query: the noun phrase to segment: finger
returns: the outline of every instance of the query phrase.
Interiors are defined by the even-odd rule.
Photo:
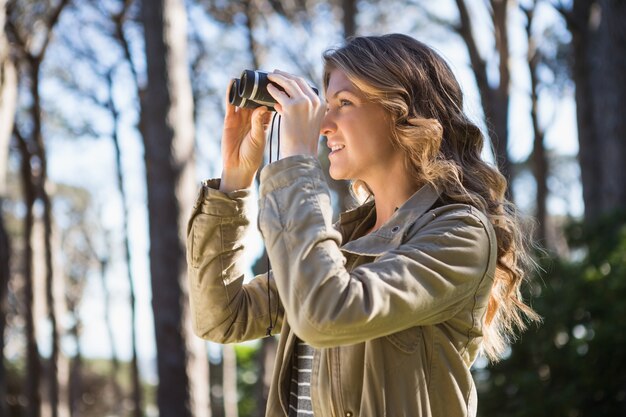
[[[293,74],[277,69],[275,69],[272,73],[278,74],[285,77],[285,78],[294,79],[299,78]]]
[[[225,101],[226,111],[226,117],[231,116],[235,114],[236,108],[234,105],[230,104],[230,90],[233,84],[234,79],[231,79],[227,88],[226,89]]]
[[[307,84],[306,83],[303,78],[283,71],[276,69],[272,74],[276,74],[293,81],[300,85],[305,84]]]
[[[296,76],[292,74],[287,73],[280,70],[275,70],[275,74],[276,73],[286,78],[291,80],[296,83],[300,91],[305,95],[313,102],[319,101],[319,97],[312,88],[309,84],[304,78]]]
[[[273,106],[276,112],[282,115],[282,107],[287,103],[290,98],[288,94],[271,84],[268,83],[267,90],[277,103]]]
[[[252,118],[253,122],[262,121],[265,114],[268,113],[268,108],[265,106],[261,106],[252,110]]]
[[[251,118],[252,126],[252,140],[258,144],[264,143],[265,135],[266,124],[267,118],[270,114],[267,107],[263,106],[255,109],[252,113],[252,120]]]
[[[257,108],[252,111],[251,121],[254,127],[262,126],[265,122],[270,113],[267,107],[266,106],[262,106]]]
[[[304,94],[312,101],[310,102],[316,103],[320,101],[318,96],[313,90],[309,84],[302,78],[299,77],[294,80],[298,85],[303,93]]]
[[[275,70],[274,73],[278,74],[297,83],[300,88],[305,87],[310,90],[310,87],[306,80],[302,77],[297,76],[280,70]]]
[[[245,118],[245,119],[249,119],[250,118],[252,114],[254,109],[243,107],[241,107],[231,106],[235,108],[235,110],[239,116]]]
[[[283,75],[276,73],[268,73],[268,79],[273,82],[281,86],[285,91],[288,96],[292,98],[303,94],[300,87],[296,81]]]
[[[269,127],[272,115],[272,113],[268,111],[262,115],[262,122],[264,130],[267,130],[268,126]]]

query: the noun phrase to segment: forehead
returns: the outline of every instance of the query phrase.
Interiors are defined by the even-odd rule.
[[[339,69],[333,69],[329,75],[329,79],[327,88],[326,92],[326,96],[330,98],[331,97],[338,92],[343,90],[358,94],[360,92],[356,86],[351,82],[344,72]]]

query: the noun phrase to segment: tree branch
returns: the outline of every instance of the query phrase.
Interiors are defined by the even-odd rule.
[[[468,10],[464,0],[455,0],[459,11],[460,20],[457,31],[466,44],[468,50],[471,66],[475,74],[477,83],[483,106],[488,105],[489,101],[488,97],[489,87],[485,60],[480,55],[476,41],[472,33],[472,26]]]
[[[25,39],[21,35],[11,16],[11,6],[12,2],[9,2],[6,7],[6,15],[7,17],[5,21],[5,31],[9,37],[9,40],[18,46],[17,51],[23,56],[28,55],[26,43]]]
[[[509,61],[510,52],[509,51],[509,44],[507,28],[507,0],[491,0],[493,12],[493,23],[496,43],[496,47],[498,51],[499,61],[499,71],[500,79],[498,88],[500,95],[508,95],[510,78]]]
[[[46,27],[48,31],[47,35],[44,39],[44,42],[38,54],[33,57],[37,59],[42,62],[52,37],[52,33],[54,28],[58,22],[61,13],[64,8],[68,5],[70,0],[61,0],[59,4],[49,17],[48,23]]]
[[[430,10],[424,6],[423,2],[416,0],[411,0],[406,4],[420,7],[421,13],[430,21],[436,24],[441,26],[445,29],[448,29],[458,34],[460,29],[458,25],[451,21],[442,17],[437,15]]]
[[[122,48],[123,54],[127,62],[128,62],[133,79],[136,85],[140,97],[143,90],[140,84],[138,74],[131,55],[130,46],[123,29],[128,16],[127,15],[133,0],[122,0],[122,9],[118,13],[110,15],[109,17],[113,22],[115,26],[114,36],[117,40]]]

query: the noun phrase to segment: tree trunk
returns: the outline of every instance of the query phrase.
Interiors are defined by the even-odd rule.
[[[121,415],[122,413],[123,400],[121,388],[119,384],[119,374],[120,362],[116,346],[113,328],[113,324],[111,318],[111,311],[110,292],[109,292],[106,280],[108,260],[104,259],[99,259],[100,269],[100,282],[103,294],[104,312],[104,319],[108,341],[110,346],[111,360],[110,381],[112,386],[114,410],[111,411],[117,415]]]
[[[46,28],[47,32],[45,37],[41,38],[42,42],[31,42],[22,38],[17,27],[19,22],[8,21],[6,27],[11,33],[14,42],[28,67],[29,84],[31,105],[29,109],[31,128],[27,139],[14,130],[15,134],[18,138],[22,162],[22,176],[26,209],[24,233],[25,241],[25,257],[24,262],[27,341],[28,348],[27,359],[28,363],[27,392],[28,403],[27,416],[38,416],[40,412],[39,379],[41,370],[39,354],[36,343],[33,313],[33,251],[31,242],[34,223],[33,207],[37,198],[43,203],[44,249],[45,282],[46,304],[51,332],[51,350],[48,379],[50,409],[52,417],[58,417],[59,403],[59,387],[57,370],[59,354],[59,347],[54,295],[54,276],[52,262],[52,223],[51,202],[46,189],[47,181],[47,161],[42,132],[41,107],[39,91],[40,70],[47,48],[52,37],[52,30],[58,21],[61,12],[70,0],[61,0],[55,7],[50,9]],[[40,47],[39,52],[35,54],[30,50],[33,43]]]
[[[14,63],[9,55],[10,47],[4,30],[5,24],[5,4],[6,0],[0,0],[0,108],[0,197],[6,196],[9,144],[12,133],[17,101],[17,72]]]
[[[91,268],[90,263],[93,259],[92,251],[83,247],[82,251],[68,248],[63,248],[66,254],[73,267],[68,268],[66,275],[67,279],[65,298],[68,312],[72,324],[68,331],[68,335],[75,344],[75,350],[74,355],[70,358],[67,397],[69,405],[69,413],[71,417],[82,417],[82,408],[83,384],[82,377],[83,373],[82,368],[82,362],[81,333],[82,323],[80,313],[80,304],[83,297],[83,289],[86,282],[85,278]],[[84,239],[89,242],[89,233],[92,231],[87,227],[83,227]],[[74,213],[74,215],[84,212],[85,207],[80,207]],[[64,241],[70,240],[64,236]],[[82,219],[78,221],[82,223]],[[76,265],[80,265],[77,269]]]
[[[539,77],[537,72],[540,59],[540,53],[537,48],[536,41],[532,35],[532,24],[536,3],[531,8],[523,9],[527,18],[526,31],[528,44],[527,59],[531,83],[531,117],[534,136],[532,156],[532,170],[535,180],[537,189],[536,194],[536,217],[538,224],[538,228],[534,236],[545,245],[547,245],[547,223],[548,219],[547,210],[548,184],[548,162],[544,142],[544,129],[539,125],[538,104],[538,99]]]
[[[32,170],[28,177],[35,189],[32,201],[27,202],[32,220],[32,205],[37,197],[43,204],[45,284],[46,304],[51,335],[51,351],[48,369],[48,393],[52,417],[59,417],[59,385],[58,376],[59,340],[55,307],[55,301],[53,288],[55,284],[52,257],[52,204],[47,189],[47,159],[42,130],[42,112],[39,88],[42,64],[52,35],[52,31],[57,22],[61,12],[69,0],[62,0],[50,13],[49,25],[41,48],[37,54],[33,54],[28,48],[27,43],[22,43],[20,47],[28,65],[29,75],[30,98],[33,102],[29,109],[32,125],[32,129],[28,141],[33,150],[25,152],[23,156],[29,155],[27,169]],[[31,167],[31,163],[35,163],[35,168]],[[25,181],[27,177],[25,173],[23,177]],[[30,239],[30,233],[25,236]],[[32,224],[29,232],[32,233]],[[13,27],[17,26],[13,21]],[[26,148],[30,146],[25,143]]]
[[[58,370],[57,376],[58,384],[58,413],[59,417],[70,417],[69,390],[70,366],[70,361],[60,348],[57,360]],[[54,291],[54,302],[55,316],[63,318],[68,316],[68,308],[65,297],[67,290],[66,281],[63,277],[63,272],[60,267],[60,263],[55,263],[55,276],[61,278],[55,280],[53,291]],[[61,253],[62,242],[56,227],[51,240],[53,245],[54,253]],[[62,332],[59,337],[63,336]]]
[[[109,77],[109,98],[108,107],[112,114],[114,123],[112,138],[115,150],[116,172],[117,184],[121,199],[124,247],[126,270],[129,288],[129,301],[131,313],[131,372],[133,415],[135,417],[143,416],[141,386],[138,367],[136,324],[136,302],[134,282],[134,278],[132,273],[129,236],[128,219],[128,201],[123,182],[123,175],[121,159],[121,152],[118,133],[119,115],[113,101],[113,83]]]
[[[254,417],[264,417],[271,383],[275,360],[277,345],[276,337],[266,337],[261,340],[261,345],[256,353],[257,357],[256,361],[259,365],[259,375],[256,388],[257,404]]]
[[[513,177],[510,160],[508,154],[508,121],[510,76],[509,63],[510,57],[508,35],[507,15],[509,0],[491,0],[493,12],[493,19],[496,49],[498,57],[499,79],[498,85],[491,90],[493,96],[490,105],[490,114],[488,118],[492,120],[494,128],[498,165],[500,169],[510,182]]]
[[[143,417],[143,403],[140,379],[138,367],[136,320],[136,302],[134,282],[131,265],[128,219],[128,206],[127,197],[122,178],[121,152],[118,133],[119,123],[119,116],[113,100],[113,82],[109,73],[109,108],[113,115],[114,123],[112,138],[114,143],[116,163],[117,183],[122,202],[122,214],[125,257],[129,287],[129,300],[131,311],[131,347],[132,351],[131,368],[133,412],[133,417]],[[124,56],[130,68],[137,90],[138,96],[141,97],[141,93],[137,73],[132,61],[128,42],[124,35],[124,22],[132,1],[124,0],[121,11],[112,17],[115,27],[115,36],[124,52]]]
[[[4,225],[4,219],[2,213],[4,197],[0,194],[0,348],[2,352],[0,359],[0,416],[4,417],[8,416],[7,399],[7,374],[4,363],[5,359],[4,349],[5,345],[5,330],[7,318],[7,300],[8,286],[10,275],[10,247],[8,235]]]
[[[613,0],[602,0],[594,2],[575,0],[567,21],[573,36],[572,44],[574,52],[573,75],[576,86],[577,120],[579,139],[579,153],[585,210],[585,220],[592,221],[605,214],[626,207],[626,170],[622,169],[623,162],[626,157],[626,122],[622,110],[626,104],[626,81],[623,76],[626,71],[626,30],[623,24],[626,14],[626,5],[623,1]]]
[[[4,353],[5,339],[5,332],[7,313],[7,301],[8,285],[10,274],[9,262],[10,260],[10,248],[8,234],[5,229],[3,217],[1,213],[4,199],[0,194],[0,348],[2,352],[0,359],[0,417],[8,416],[7,401],[7,373],[4,365],[5,357]]]
[[[225,417],[238,417],[238,405],[237,382],[237,368],[236,353],[233,344],[226,344],[222,346],[223,386],[224,410]]]
[[[82,380],[82,354],[80,342],[80,320],[78,312],[74,312],[74,324],[70,331],[70,333],[76,345],[76,350],[74,356],[72,357],[70,367],[69,391],[70,417],[82,417],[82,412],[81,405],[83,381]]]
[[[536,194],[536,217],[538,224],[538,228],[535,234],[536,238],[545,245],[547,244],[547,224],[548,218],[547,209],[548,187],[548,162],[544,142],[544,133],[539,125],[537,111],[537,106],[536,85],[533,85],[531,97],[532,103],[531,117],[533,126],[534,136],[532,156],[532,165],[537,189]]]
[[[12,132],[17,100],[17,74],[14,64],[9,56],[9,46],[4,32],[5,22],[5,0],[0,0],[0,128],[0,350],[2,354],[0,358],[0,417],[8,416],[6,396],[7,392],[7,377],[4,358],[5,336],[5,331],[7,316],[7,297],[10,275],[10,243],[8,234],[5,228],[4,221],[3,203],[7,192],[7,177],[9,144]]]
[[[246,0],[243,4],[245,16],[246,16],[246,26],[247,30],[246,32],[248,40],[248,47],[251,59],[252,68],[256,69],[260,69],[260,64],[258,56],[259,54],[258,50],[259,46],[255,41],[254,37],[255,15],[252,5],[252,1]]]
[[[494,26],[495,48],[495,54],[498,58],[499,79],[497,84],[491,85],[488,79],[486,62],[480,54],[476,39],[473,34],[473,27],[467,6],[466,0],[456,0],[460,18],[457,31],[464,41],[467,47],[471,66],[475,76],[484,111],[486,124],[489,132],[489,137],[493,146],[498,167],[505,176],[510,184],[513,177],[510,160],[508,154],[508,121],[510,76],[509,63],[509,46],[507,28],[507,18],[508,0],[491,0],[492,14],[492,21]]]
[[[211,412],[213,417],[224,417],[225,414],[224,409],[223,386],[223,358],[220,358],[220,361],[216,363],[210,361],[210,376],[211,398]]]
[[[28,58],[31,73],[30,86],[30,91],[33,104],[30,110],[33,123],[32,139],[35,151],[35,159],[40,167],[32,177],[36,181],[37,195],[43,204],[44,248],[45,282],[46,305],[51,333],[51,351],[48,369],[48,399],[50,404],[52,417],[58,417],[59,393],[58,373],[59,341],[54,298],[54,275],[52,261],[52,204],[47,189],[47,157],[42,134],[42,123],[41,119],[42,113],[40,96],[39,92],[40,70],[43,58],[43,54],[35,56],[30,54]]]
[[[342,0],[343,20],[344,37],[347,38],[356,35],[356,26],[357,4],[357,0]]]
[[[587,61],[587,54],[592,40],[587,32],[587,28],[591,6],[591,2],[575,1],[573,5],[572,18],[575,23],[569,20],[568,25],[572,34],[573,66],[573,76],[576,87],[575,93],[579,144],[579,159],[581,170],[581,177],[583,192],[583,198],[585,206],[585,215],[588,220],[598,217],[601,211],[601,169],[597,159],[600,154],[600,142],[596,140],[597,135],[593,118],[593,95],[591,77],[593,70]]]
[[[150,240],[150,262],[159,382],[156,399],[161,417],[181,417],[194,415],[208,415],[209,410],[198,406],[203,399],[196,392],[208,392],[208,366],[204,352],[197,349],[196,341],[186,344],[190,326],[186,311],[185,277],[186,265],[182,239],[186,222],[195,193],[195,182],[193,176],[193,103],[187,67],[186,46],[186,18],[183,0],[160,0],[142,3],[142,16],[145,40],[148,82],[142,98],[141,124],[145,150]],[[199,375],[197,367],[204,367],[202,378],[189,381],[187,346],[196,348],[189,354],[196,359],[194,375]]]
[[[34,224],[33,208],[35,200],[36,187],[33,182],[30,163],[31,157],[27,144],[23,138],[16,134],[21,156],[21,178],[26,211],[24,218],[23,272],[24,276],[24,311],[27,345],[26,367],[27,371],[25,393],[27,402],[26,411],[26,417],[36,417],[40,416],[41,400],[39,392],[40,386],[41,366],[36,337],[34,314],[33,249],[31,242]]]

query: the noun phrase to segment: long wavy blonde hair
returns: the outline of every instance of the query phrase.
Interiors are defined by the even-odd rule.
[[[497,263],[495,276],[483,325],[483,349],[489,360],[496,361],[501,357],[509,342],[515,338],[515,330],[524,331],[528,320],[539,320],[538,315],[522,299],[520,288],[533,263],[519,216],[514,205],[506,199],[507,181],[497,168],[483,161],[481,157],[484,141],[483,132],[464,114],[462,91],[452,71],[443,58],[428,46],[406,35],[391,34],[382,36],[352,37],[342,47],[324,52],[324,88],[328,87],[330,72],[335,69],[342,71],[355,86],[370,100],[381,105],[388,111],[392,125],[392,144],[405,152],[407,169],[417,184],[430,183],[438,189],[444,202],[469,204],[484,212],[489,218],[495,230],[497,239]]]

